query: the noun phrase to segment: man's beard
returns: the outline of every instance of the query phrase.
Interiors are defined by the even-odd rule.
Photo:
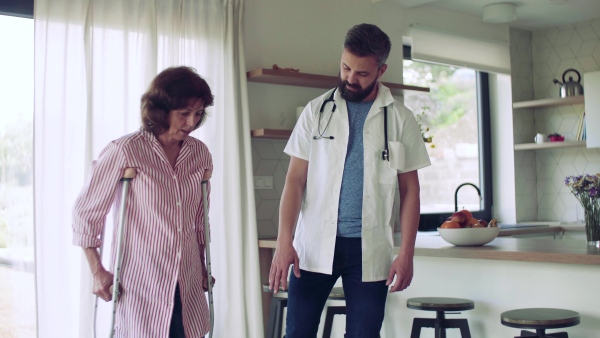
[[[377,78],[368,86],[364,89],[361,88],[359,84],[349,84],[349,82],[345,80],[340,80],[338,86],[340,91],[340,95],[347,101],[352,102],[360,102],[370,95],[373,90],[377,84]],[[346,88],[347,86],[357,90],[356,91],[350,90]]]

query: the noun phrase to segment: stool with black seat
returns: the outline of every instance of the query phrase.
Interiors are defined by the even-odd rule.
[[[416,338],[420,337],[420,332],[422,328],[434,328],[435,332],[435,338],[446,338],[446,329],[453,328],[460,329],[462,338],[471,338],[470,332],[467,319],[446,319],[444,315],[451,312],[470,310],[474,308],[474,302],[468,299],[441,297],[419,297],[407,299],[407,307],[412,309],[430,311],[436,311],[436,318],[414,318],[410,338]]]
[[[564,332],[545,333],[545,329],[559,329],[574,326],[580,324],[580,318],[579,313],[570,310],[553,308],[524,308],[507,311],[501,314],[501,323],[505,326],[522,329],[535,329],[536,333],[525,330],[521,330],[521,335],[514,338],[528,337],[551,338],[568,338],[568,333]]]
[[[283,315],[284,311],[287,306],[287,290],[279,290],[277,294],[273,294],[271,301],[267,331],[267,338],[279,338],[282,336],[283,322]],[[323,338],[330,338],[331,336],[333,321],[335,315],[346,315],[346,308],[345,304],[340,306],[327,306],[323,334]],[[344,292],[342,287],[334,287],[329,295],[328,300],[345,300]],[[263,284],[263,291],[266,292],[274,292],[269,289],[269,284]]]

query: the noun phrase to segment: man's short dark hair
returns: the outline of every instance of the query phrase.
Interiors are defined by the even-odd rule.
[[[375,25],[363,23],[363,24],[356,25],[347,32],[344,43],[344,48],[353,54],[360,57],[371,56],[375,57],[380,69],[385,64],[391,49],[391,43],[388,35]]]

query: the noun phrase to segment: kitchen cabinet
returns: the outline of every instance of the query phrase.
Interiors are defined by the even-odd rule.
[[[339,79],[337,76],[330,76],[296,72],[286,70],[276,69],[259,68],[247,72],[247,82],[253,82],[282,85],[286,85],[306,87],[330,89],[338,85]],[[279,129],[256,129],[251,131],[251,137],[261,139],[288,139],[291,134],[291,130]],[[427,93],[431,90],[429,88],[386,82],[381,82],[390,89],[393,95],[402,95],[407,91],[411,91]]]
[[[586,101],[584,95],[574,96],[563,98],[554,98],[517,102],[513,102],[513,108],[516,109],[557,107],[569,105],[584,104]],[[514,145],[514,151],[531,150],[554,149],[561,148],[570,148],[574,147],[579,148],[591,147],[586,141],[564,141],[562,142],[529,143],[517,144]],[[587,126],[591,125],[588,121]],[[589,127],[587,133],[589,136]],[[586,109],[587,111],[587,104]]]

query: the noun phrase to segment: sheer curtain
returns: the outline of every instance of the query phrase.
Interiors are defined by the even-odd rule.
[[[94,298],[91,294],[91,276],[81,250],[71,244],[71,214],[73,203],[87,176],[90,164],[109,141],[138,129],[140,124],[139,109],[140,98],[152,78],[164,68],[175,65],[191,65],[207,80],[215,96],[215,105],[209,109],[209,120],[193,135],[205,142],[212,152],[214,164],[210,217],[212,229],[211,249],[213,273],[217,280],[215,290],[215,337],[263,337],[259,270],[249,131],[249,124],[243,50],[242,19],[244,0],[51,0],[35,0],[35,200],[36,278],[38,317],[38,337],[93,337]],[[110,305],[100,300],[96,324],[98,337],[107,336]],[[108,224],[105,238],[109,238],[112,225]],[[105,245],[105,259],[110,248]]]

